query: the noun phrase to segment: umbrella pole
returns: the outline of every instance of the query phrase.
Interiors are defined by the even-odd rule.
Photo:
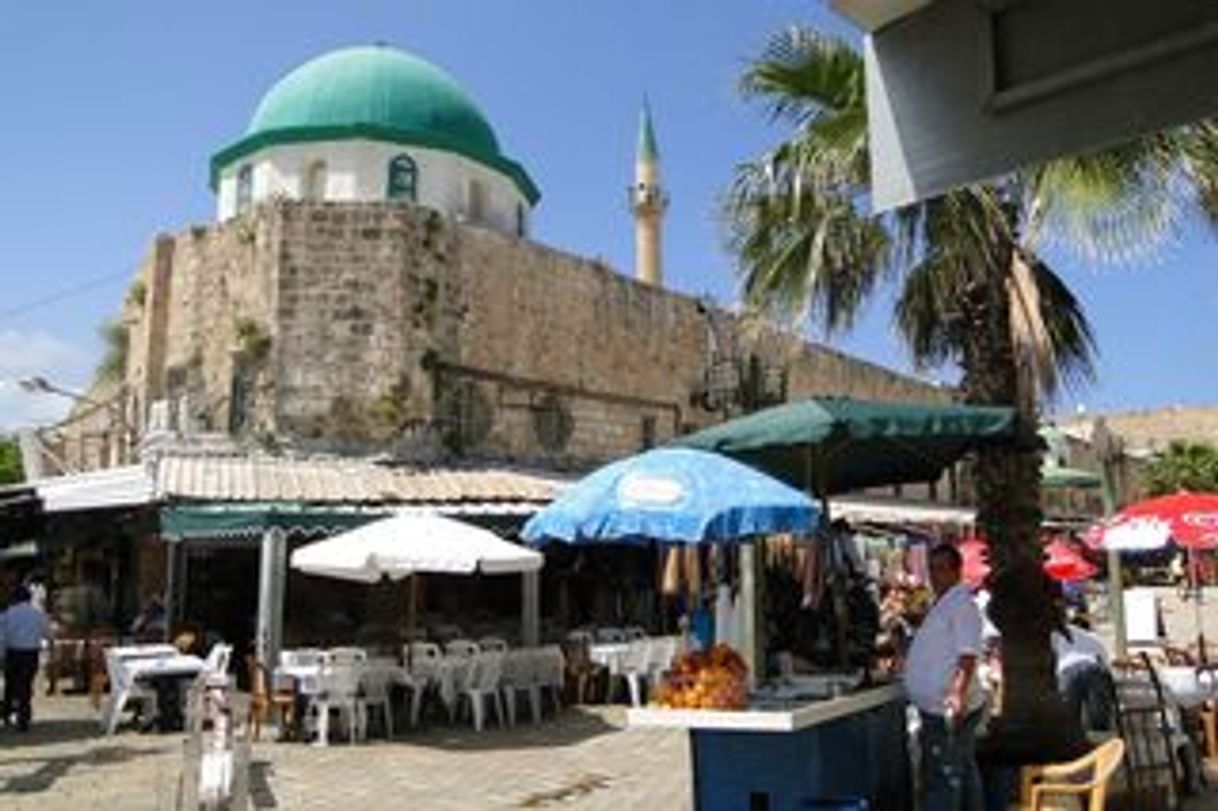
[[[1205,645],[1203,629],[1201,604],[1202,598],[1202,589],[1194,549],[1189,547],[1188,552],[1190,576],[1193,588],[1194,625],[1197,634],[1198,652],[1199,661],[1205,662]]]

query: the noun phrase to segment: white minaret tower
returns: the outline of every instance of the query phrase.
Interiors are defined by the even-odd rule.
[[[662,258],[662,220],[668,204],[667,195],[660,182],[659,157],[648,102],[644,102],[640,117],[639,133],[635,167],[635,182],[631,190],[631,208],[636,222],[636,258],[635,275],[640,282],[659,287],[663,285]]]

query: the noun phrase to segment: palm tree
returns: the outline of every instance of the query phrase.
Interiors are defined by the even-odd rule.
[[[1172,442],[1167,451],[1152,461],[1146,472],[1149,493],[1153,496],[1170,494],[1183,490],[1198,492],[1218,492],[1218,448],[1208,444],[1191,442]]]
[[[731,245],[739,260],[747,303],[772,315],[817,323],[828,334],[849,328],[862,303],[886,280],[901,283],[894,323],[919,365],[957,364],[963,372],[960,388],[964,402],[1016,406],[1019,439],[1013,449],[981,451],[974,461],[979,524],[988,539],[992,570],[990,616],[1003,634],[1005,685],[1003,722],[1011,748],[1046,755],[1071,729],[1056,694],[1049,634],[1061,622],[1051,596],[1053,588],[1041,569],[1037,404],[1065,385],[1085,383],[1094,376],[1095,341],[1082,307],[1063,280],[1044,261],[1038,248],[1056,240],[1088,257],[1132,257],[1171,234],[1191,196],[1213,216],[1218,210],[1218,137],[1209,125],[1177,130],[1094,155],[1064,159],[878,217],[864,214],[870,169],[862,58],[849,43],[795,26],[777,35],[741,78],[742,94],[764,104],[774,119],[794,124],[794,134],[760,157],[739,167],[726,204]]]

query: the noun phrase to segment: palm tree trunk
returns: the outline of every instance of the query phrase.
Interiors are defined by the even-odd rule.
[[[1012,763],[1046,762],[1075,756],[1086,746],[1077,719],[1072,719],[1057,690],[1050,634],[1061,623],[1057,586],[1044,574],[1038,533],[1040,522],[1040,457],[1035,408],[1030,383],[1022,380],[1010,330],[1010,313],[1003,272],[984,272],[973,276],[961,298],[962,313],[970,326],[963,359],[964,375],[962,386],[967,403],[1014,406],[1017,410],[1017,438],[1013,447],[984,449],[977,454],[974,465],[979,526],[988,542],[991,600],[988,614],[1002,635],[1003,705],[991,728],[989,749],[993,757]]]

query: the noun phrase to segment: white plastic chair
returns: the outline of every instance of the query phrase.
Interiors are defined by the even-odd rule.
[[[629,642],[646,639],[647,637],[647,633],[645,629],[640,626],[629,626],[623,629],[623,634],[626,641]]]
[[[467,639],[455,639],[445,644],[444,648],[446,655],[468,658],[478,655],[481,651],[479,645],[471,640]]]
[[[440,646],[434,643],[421,641],[407,644],[403,648],[403,655],[407,664],[412,667],[415,662],[427,659],[438,659],[442,657],[443,652]]]
[[[204,662],[204,668],[202,675],[206,683],[210,685],[222,684],[227,682],[229,668],[233,646],[226,643],[218,642],[212,645]]]
[[[566,634],[566,640],[573,644],[588,646],[594,644],[594,636],[590,631],[584,630],[572,630]]]
[[[566,661],[561,648],[555,644],[535,649],[532,689],[536,696],[536,706],[540,709],[545,692],[549,692],[556,714],[561,707],[565,678]]]
[[[361,665],[367,662],[368,657],[365,649],[353,647],[336,647],[322,652],[322,663],[337,665]]]
[[[497,652],[506,653],[509,649],[508,643],[502,637],[486,636],[479,639],[477,643],[481,651],[486,652]]]
[[[317,732],[316,746],[328,746],[329,718],[332,711],[337,713],[345,722],[350,742],[366,737],[366,708],[360,694],[360,678],[356,667],[348,664],[328,664],[323,666],[319,677],[320,691],[314,698],[310,709],[314,713]]]
[[[366,710],[374,708],[379,712],[384,726],[386,737],[391,740],[394,736],[393,713],[391,698],[391,686],[395,679],[391,670],[383,664],[368,663],[360,672],[361,696]]]
[[[648,639],[629,641],[629,648],[622,660],[620,675],[627,686],[632,707],[641,707],[642,684],[649,681],[653,646]]]
[[[103,707],[100,722],[105,735],[113,735],[117,728],[122,712],[130,702],[140,702],[156,707],[156,693],[150,686],[142,684],[131,678],[123,665],[117,648],[108,648],[104,653],[106,668],[110,686],[110,692]]]
[[[500,684],[505,654],[494,652],[476,654],[472,667],[469,682],[460,694],[467,699],[471,707],[474,726],[477,731],[482,731],[484,724],[486,701],[490,698],[495,709],[500,727],[505,725],[505,713],[502,695],[500,691]]]
[[[603,627],[596,630],[596,641],[600,643],[622,643],[627,641],[624,631],[620,628],[614,627]]]
[[[535,684],[535,676],[536,668],[534,664],[539,649],[535,648],[509,650],[504,655],[501,677],[501,688],[504,698],[509,726],[515,726],[517,715],[517,699],[522,691],[528,695],[534,723],[540,721],[539,689]]]

